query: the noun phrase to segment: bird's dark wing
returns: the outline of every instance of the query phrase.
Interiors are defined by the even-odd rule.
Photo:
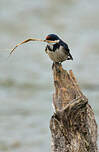
[[[67,56],[68,54],[68,59],[66,60],[73,60],[73,58],[71,54],[70,53],[70,49],[69,49],[67,44],[65,42],[61,41],[60,43],[61,47],[62,45],[66,54]]]
[[[67,44],[65,42],[61,41],[60,40],[60,45],[63,46],[64,50],[65,48],[66,54],[70,52],[70,51]]]

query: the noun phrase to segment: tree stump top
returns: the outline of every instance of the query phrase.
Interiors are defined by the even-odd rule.
[[[69,72],[69,73],[65,70],[63,69],[61,64],[55,64],[53,67],[53,74],[54,80],[55,92],[53,98],[53,103],[56,111],[60,111],[65,110],[63,109],[67,106],[65,105],[68,105],[71,101],[72,103],[80,99],[88,101],[86,97],[83,94],[80,89],[78,85],[75,77],[71,69]]]
[[[54,115],[52,117],[50,122],[50,126],[52,138],[51,148],[51,152],[97,152],[97,126],[92,108],[90,106],[88,103],[88,99],[84,96],[79,87],[76,80],[72,70],[69,71],[69,73],[65,70],[63,69],[61,64],[54,64],[53,69],[54,84],[55,88],[55,92],[53,96],[53,103],[55,111]]]

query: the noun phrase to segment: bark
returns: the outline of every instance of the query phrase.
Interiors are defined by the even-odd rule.
[[[67,72],[67,71],[63,69],[61,64],[54,64],[53,69],[54,84],[55,88],[55,92],[53,96],[53,104],[55,112],[51,119],[50,123],[50,127],[52,139],[51,144],[51,152],[97,152],[97,126],[92,108],[91,107],[88,103],[88,99],[84,96],[80,89],[74,76],[72,71]]]

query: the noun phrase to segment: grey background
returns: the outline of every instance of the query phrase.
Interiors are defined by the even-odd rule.
[[[52,72],[51,68],[52,62],[45,53],[44,49],[46,45],[45,43],[36,42],[25,44],[19,47],[16,51],[9,59],[7,58],[11,49],[18,43],[26,39],[31,37],[36,38],[40,38],[45,39],[48,33],[53,33],[57,34],[68,44],[72,55],[75,61],[67,61],[63,63],[63,67],[68,70],[72,69],[83,92],[88,98],[89,102],[92,107],[94,111],[97,122],[99,125],[99,1],[97,0],[60,0],[20,0],[0,0],[0,152],[39,152],[50,151],[50,138],[49,121],[51,116],[53,112],[52,105],[52,95],[54,90]]]

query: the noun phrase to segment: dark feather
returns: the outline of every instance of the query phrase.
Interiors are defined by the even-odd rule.
[[[69,49],[67,44],[61,40],[60,43],[60,45],[64,47],[64,50],[67,55],[68,53],[68,59],[66,60],[73,60],[73,58],[71,54],[70,53],[70,49]]]
[[[59,42],[62,47],[63,45],[64,50],[65,48],[66,54],[70,52],[70,51],[67,44],[61,40],[59,41],[61,42]]]
[[[61,44],[57,43],[53,45],[53,51],[55,52],[56,49],[59,49],[60,45]]]
[[[48,44],[45,49],[46,54],[47,53],[47,49],[51,51],[53,51]]]

